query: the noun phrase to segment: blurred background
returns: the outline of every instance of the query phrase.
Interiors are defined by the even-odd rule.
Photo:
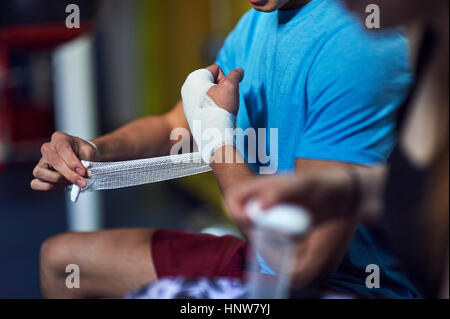
[[[132,120],[145,115],[165,113],[180,99],[179,91],[184,80],[191,71],[212,63],[226,36],[249,6],[246,0],[172,0],[168,1],[142,0],[67,1],[63,0],[1,0],[0,5],[0,298],[39,298],[38,261],[40,244],[49,236],[69,230],[93,230],[102,228],[133,227],[167,228],[200,231],[209,228],[218,233],[227,223],[218,187],[213,176],[208,174],[167,182],[113,191],[100,192],[85,196],[75,205],[68,202],[68,193],[64,190],[47,193],[35,193],[29,188],[33,168],[40,158],[40,148],[56,129],[88,139],[111,131]],[[80,28],[68,29],[65,24],[67,4],[78,4],[81,16]]]

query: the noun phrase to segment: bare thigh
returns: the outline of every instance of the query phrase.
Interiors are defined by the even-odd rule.
[[[57,297],[108,298],[121,297],[145,284],[156,280],[156,274],[151,254],[151,239],[155,230],[147,229],[126,229],[122,230],[109,230],[91,233],[68,233],[52,237],[44,243],[41,249],[41,285],[43,296],[52,298]],[[65,269],[68,264],[75,264],[79,266],[80,272],[80,289],[67,289],[65,282],[66,276]]]

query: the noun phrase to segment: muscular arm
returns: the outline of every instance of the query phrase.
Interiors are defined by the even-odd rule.
[[[249,166],[244,161],[241,154],[232,146],[227,145],[216,151],[212,157],[211,168],[212,168],[223,194],[226,195],[230,189],[242,182],[247,180],[255,175]],[[229,160],[232,155],[232,160],[231,164]]]
[[[298,244],[296,248],[296,265],[293,274],[295,284],[300,287],[308,287],[320,283],[335,271],[340,263],[346,251],[356,229],[358,222],[356,218],[354,219],[344,218],[346,219],[336,219],[319,225],[310,233],[306,239]],[[250,179],[254,174],[246,163],[234,163],[230,164],[220,163],[211,163],[213,170],[225,197],[227,197],[228,192],[235,186]],[[316,160],[298,159],[296,163],[296,173],[329,170],[337,168],[347,168],[353,164],[337,162]],[[278,269],[278,259],[275,252],[267,251],[262,251],[261,254],[274,269]],[[231,152],[235,155],[241,156],[232,146],[227,146],[215,153],[213,159],[223,161],[225,157],[224,154],[226,151]],[[250,229],[241,226],[241,229],[247,237]]]
[[[176,141],[170,141],[170,137],[171,131],[175,128],[189,128],[183,110],[182,102],[180,100],[171,111],[164,115],[160,116],[150,116],[136,120],[126,125],[111,133],[95,139],[93,141],[98,147],[102,161],[118,161],[159,156],[168,155],[171,147]]]
[[[121,128],[110,134],[98,138],[93,141],[97,145],[98,151],[89,143],[77,137],[60,132],[54,133],[50,142],[43,144],[41,148],[42,157],[34,169],[32,175],[36,178],[31,181],[31,188],[40,191],[47,191],[55,189],[71,184],[75,184],[80,187],[85,187],[87,172],[80,160],[97,161],[114,161],[127,160],[169,154],[170,148],[176,141],[171,141],[170,136],[173,128],[188,128],[181,101],[170,112],[162,116],[151,116],[137,120]]]
[[[335,218],[316,225],[308,235],[297,243],[295,250],[295,264],[292,273],[292,277],[294,285],[300,288],[317,286],[325,281],[338,267],[347,249],[355,231],[358,223],[357,218],[346,217],[348,218]],[[316,172],[322,172],[331,171],[337,169],[348,168],[354,164],[338,162],[306,159],[297,159],[295,169],[296,175],[314,174]],[[279,263],[280,259],[277,251],[268,247],[259,252],[275,272],[279,269]],[[310,194],[320,198],[321,194]]]
[[[359,220],[357,214],[353,216],[347,216],[339,218],[331,218],[315,225],[312,231],[295,246],[295,266],[292,273],[294,284],[298,287],[311,287],[321,283],[336,271],[347,249],[356,229]],[[252,188],[252,183],[263,182],[264,178],[257,179],[251,178],[252,173],[246,164],[213,164],[212,166],[233,215],[237,220],[242,231],[249,239],[249,224],[244,222],[241,215],[242,208],[236,204],[236,192],[244,193],[245,201],[252,199],[245,196],[245,192]],[[344,172],[341,177],[343,190],[339,194],[343,195],[347,193],[346,188],[350,189],[349,185],[350,177],[345,171],[351,167],[362,172],[368,168],[348,163],[305,159],[297,159],[295,171],[301,181],[307,175],[313,175],[319,173],[323,175],[335,173],[339,171]],[[259,251],[268,264],[276,271],[280,268],[278,252],[270,247]],[[312,196],[316,199],[325,198],[327,194],[320,194],[322,187],[310,187],[311,192],[303,194],[303,196]],[[267,183],[264,182],[265,196],[274,196],[269,190],[277,187],[275,182],[276,176]],[[295,183],[285,183],[292,185],[298,185]],[[259,201],[262,197],[256,196]],[[215,158],[220,157],[215,154]]]
[[[296,250],[296,263],[293,275],[293,279],[296,285],[300,287],[306,287],[313,286],[322,282],[336,271],[347,249],[357,227],[358,223],[356,218],[344,218],[329,221],[315,227],[305,240],[298,244]],[[320,171],[343,168],[347,168],[353,165],[359,167],[358,165],[348,163],[305,159],[297,159],[295,171],[296,173]]]
[[[223,195],[226,201],[230,191],[241,183],[246,181],[255,176],[248,164],[243,161],[242,156],[233,146],[225,146],[214,153],[211,164],[210,165],[221,189]],[[249,237],[249,226],[240,223],[236,223],[242,233],[247,237]],[[232,156],[233,160],[232,163],[227,162],[229,156]],[[231,216],[232,220],[233,216]]]

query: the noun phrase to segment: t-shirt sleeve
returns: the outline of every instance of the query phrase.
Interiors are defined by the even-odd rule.
[[[246,38],[250,30],[252,24],[251,22],[254,18],[255,14],[253,9],[244,14],[235,27],[228,35],[224,43],[217,56],[215,63],[221,67],[225,74],[227,74],[238,67],[242,67],[242,62],[246,48]]]
[[[329,38],[320,50],[310,68],[306,87],[307,93],[307,120],[296,146],[296,158],[304,158],[350,162],[366,165],[381,163],[386,161],[395,143],[395,131],[396,111],[406,95],[412,81],[407,42],[397,31],[381,35],[367,34],[363,31],[350,33],[344,28]]]
[[[217,56],[215,63],[221,67],[225,74],[228,74],[231,70],[232,66],[235,65],[235,59],[233,49],[232,51],[233,46],[231,43],[233,42],[234,34],[230,33],[226,39],[223,46],[222,47]]]

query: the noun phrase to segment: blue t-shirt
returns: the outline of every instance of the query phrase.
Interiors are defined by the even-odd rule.
[[[254,128],[267,128],[266,144],[270,142],[269,128],[278,128],[278,172],[293,171],[296,158],[303,158],[350,162],[368,165],[386,162],[395,142],[394,132],[396,109],[403,100],[412,81],[407,42],[398,31],[370,33],[335,0],[314,0],[298,10],[265,13],[252,10],[246,13],[228,37],[216,61],[226,73],[241,66],[245,71],[245,77],[241,85],[240,107],[235,125],[241,129]],[[420,295],[402,271],[399,262],[394,258],[390,249],[389,237],[384,228],[360,226],[355,235],[337,273],[329,280],[329,284],[342,291],[374,296],[391,297],[416,297]],[[370,264],[377,264],[380,270],[380,288],[367,289],[365,282],[368,275],[365,268]],[[246,143],[237,143],[238,149],[248,158]],[[261,268],[271,274],[270,268],[261,259]],[[259,162],[250,165],[257,171]]]

